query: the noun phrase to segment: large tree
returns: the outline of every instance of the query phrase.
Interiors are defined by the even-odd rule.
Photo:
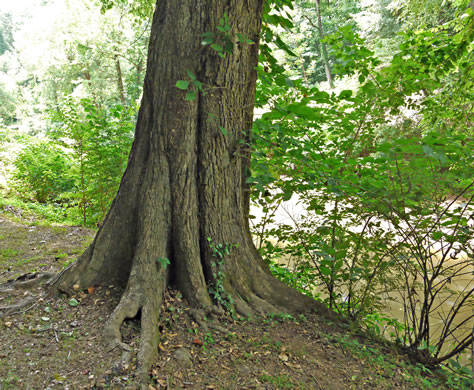
[[[273,278],[253,244],[248,225],[249,197],[248,179],[250,154],[249,146],[257,75],[258,46],[264,0],[230,0],[226,2],[215,0],[158,0],[153,20],[143,96],[128,166],[113,204],[93,242],[80,258],[51,282],[54,289],[67,290],[78,284],[81,288],[112,283],[126,287],[121,300],[105,325],[105,337],[110,346],[127,347],[121,342],[120,325],[126,319],[141,315],[141,339],[138,357],[141,375],[146,375],[157,351],[159,316],[163,293],[167,283],[174,283],[197,313],[212,313],[217,308],[209,293],[209,286],[221,286],[235,310],[245,315],[283,311],[298,312],[308,309],[325,309],[313,301]],[[232,244],[233,248],[226,256],[216,279],[212,244]],[[189,83],[190,95],[176,86],[184,87],[195,78],[199,82]],[[202,46],[203,37],[212,45]]]

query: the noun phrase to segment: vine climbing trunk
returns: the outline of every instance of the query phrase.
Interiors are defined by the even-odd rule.
[[[231,0],[224,3],[217,0],[159,0],[157,4],[151,31],[143,96],[128,166],[113,204],[93,242],[77,261],[55,278],[51,285],[64,291],[78,284],[81,288],[114,283],[126,287],[121,300],[105,325],[105,337],[110,347],[128,347],[121,342],[120,325],[125,319],[141,315],[141,338],[138,357],[141,376],[146,375],[157,352],[158,326],[162,296],[167,283],[174,283],[192,307],[204,311],[211,311],[215,304],[209,294],[209,287],[220,285],[236,310],[245,315],[283,311],[296,312],[311,308],[324,308],[273,278],[254,246],[248,226],[249,190],[246,180],[249,173],[250,152],[249,148],[255,93],[258,46],[263,0]],[[234,248],[225,258],[217,280],[209,238],[212,243],[233,244]],[[201,46],[203,33],[214,40],[212,45]],[[230,54],[219,49],[225,45],[233,48]],[[238,42],[236,34],[247,38],[247,43]],[[226,20],[229,27],[218,29],[219,24]],[[186,92],[175,85],[182,86],[190,86]]]

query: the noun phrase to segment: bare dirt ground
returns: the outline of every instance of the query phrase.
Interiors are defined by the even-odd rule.
[[[220,318],[220,324],[227,332],[206,331],[193,321],[188,308],[178,292],[170,289],[166,293],[162,310],[158,359],[150,374],[148,389],[408,389],[443,388],[434,377],[423,377],[420,370],[410,365],[404,356],[398,354],[385,343],[375,341],[340,324],[330,323],[314,315],[294,318],[282,315],[269,318],[233,319],[228,316]],[[31,298],[31,304],[0,318],[0,389],[134,389],[135,356],[133,351],[125,361],[119,351],[106,351],[101,342],[102,325],[120,298],[121,290],[116,286],[93,287],[70,296],[43,297],[41,289],[12,289],[7,282],[31,273],[57,272],[80,254],[92,239],[95,232],[81,227],[61,226],[39,226],[36,221],[24,221],[15,216],[15,210],[3,210],[0,214],[0,309],[26,298]],[[123,325],[124,340],[133,348],[139,344],[139,320],[133,319]]]

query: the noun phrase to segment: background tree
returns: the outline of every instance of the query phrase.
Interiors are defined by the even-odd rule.
[[[52,159],[57,154],[55,144],[59,144],[72,161],[66,176],[74,178],[74,185],[60,193],[55,195],[54,208],[57,216],[66,215],[71,222],[94,225],[102,220],[116,193],[129,154],[138,108],[138,103],[142,88],[150,23],[149,17],[142,20],[130,17],[126,8],[117,7],[102,14],[94,2],[86,1],[73,5],[63,1],[33,2],[31,9],[19,11],[13,9],[12,16],[4,20],[3,30],[9,33],[9,50],[0,56],[0,117],[7,126],[11,125],[7,131],[18,144],[12,148],[18,150],[24,147],[34,147],[35,141],[30,135],[45,138],[44,146],[51,145],[50,151],[44,149],[42,155]],[[20,160],[11,157],[10,164],[25,172],[31,169],[30,175],[10,176],[10,188],[29,188],[28,178],[35,174],[33,165],[19,166]],[[31,198],[26,191],[18,191],[19,196],[26,201]],[[43,34],[37,34],[35,28],[40,26]],[[86,18],[89,23],[83,23],[81,18]]]
[[[343,26],[350,25],[356,28],[354,17],[360,10],[358,2],[350,0],[321,2],[314,0],[302,0],[294,2],[295,7],[292,18],[294,25],[291,29],[287,29],[281,33],[281,37],[291,50],[291,54],[287,52],[282,55],[289,71],[296,76],[303,77],[303,72],[307,83],[313,85],[326,80],[331,88],[332,82],[332,75],[331,68],[337,60],[329,51],[323,37],[334,33]]]
[[[321,54],[324,64],[326,76],[326,80],[331,88],[334,88],[333,77],[332,79],[331,68],[327,51],[326,44],[323,40],[324,40],[324,32],[322,23],[321,12],[321,7],[320,0],[315,0],[315,4],[317,16],[317,28],[319,33],[319,37],[321,52]]]
[[[13,49],[13,32],[14,28],[11,14],[7,13],[4,14],[0,12],[0,122],[10,124],[15,118],[15,108],[16,102],[15,91],[13,90],[11,81],[6,75],[6,73],[9,69],[9,63],[8,59]]]
[[[12,22],[12,18],[10,13],[3,14],[3,12],[0,16],[0,56],[4,54],[6,51],[10,51],[13,47],[13,40],[12,29],[13,29]]]
[[[459,8],[464,8],[468,6],[470,0],[448,0],[444,1],[440,0],[420,0],[416,1],[412,0],[395,0],[390,3],[389,8],[391,12],[399,21],[403,25],[404,29],[415,29],[424,26],[428,28],[438,27],[452,20],[455,16]]]

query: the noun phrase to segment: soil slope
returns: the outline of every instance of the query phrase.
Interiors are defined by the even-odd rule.
[[[150,374],[149,389],[404,389],[441,388],[439,384],[434,385],[435,378],[424,378],[416,368],[407,363],[405,357],[397,354],[386,344],[374,341],[341,325],[328,322],[315,316],[292,318],[283,315],[270,318],[233,319],[226,315],[219,319],[219,324],[226,332],[205,330],[194,322],[187,306],[178,291],[168,290],[163,304],[160,328],[161,333],[159,358]],[[101,327],[118,300],[122,292],[115,286],[91,287],[72,296],[45,297],[41,288],[25,289],[12,289],[7,282],[19,278],[27,279],[25,274],[59,271],[82,252],[95,235],[93,230],[68,226],[42,226],[35,220],[23,221],[15,210],[6,208],[0,215],[0,308],[30,297],[33,303],[0,319],[0,389],[69,389],[134,388],[134,346],[138,345],[138,321],[132,319],[124,325],[125,341],[133,348],[130,353],[120,355],[118,350],[106,351],[101,343]]]

